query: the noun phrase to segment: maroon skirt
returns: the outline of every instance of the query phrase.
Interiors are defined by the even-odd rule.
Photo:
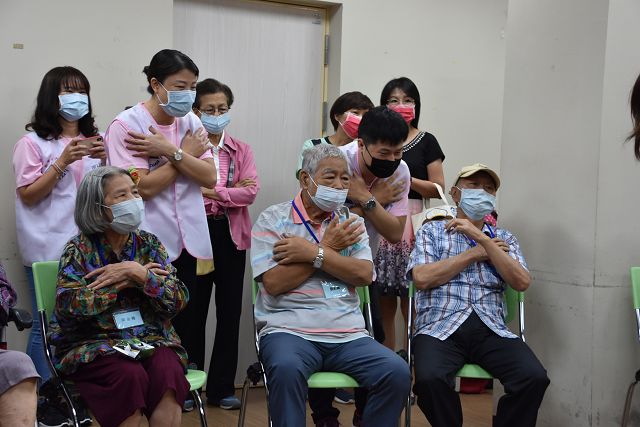
[[[137,410],[141,410],[149,419],[165,393],[169,390],[173,390],[178,404],[182,407],[190,388],[185,376],[183,367],[177,355],[172,349],[165,347],[157,347],[151,357],[138,361],[133,360],[118,354],[97,357],[94,361],[81,365],[77,371],[66,377],[75,383],[81,396],[85,401],[101,427],[117,427]]]

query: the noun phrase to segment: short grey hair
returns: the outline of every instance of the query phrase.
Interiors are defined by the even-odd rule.
[[[105,166],[94,169],[87,173],[81,182],[77,192],[74,216],[75,221],[80,231],[86,235],[101,233],[110,228],[110,222],[106,216],[104,208],[105,198],[104,189],[107,182],[113,177],[123,175],[131,176],[126,170],[117,167],[109,166]]]
[[[316,172],[321,161],[327,158],[338,158],[344,160],[347,165],[347,172],[351,175],[351,169],[347,158],[344,152],[339,148],[331,144],[321,143],[305,150],[303,153],[302,170],[313,176]]]

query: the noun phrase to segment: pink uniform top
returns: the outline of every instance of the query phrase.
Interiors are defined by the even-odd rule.
[[[225,132],[222,147],[219,152],[219,178],[215,188],[221,200],[212,200],[205,197],[204,202],[208,215],[224,214],[228,217],[231,237],[238,250],[245,250],[251,247],[251,233],[252,223],[248,208],[254,202],[260,186],[252,149],[249,145],[232,137]],[[255,181],[256,185],[245,187],[234,187],[234,185],[244,179],[251,179]]]
[[[177,259],[184,248],[193,256],[202,259],[212,259],[212,249],[210,239],[202,237],[209,235],[207,222],[199,184],[180,174],[175,181],[151,199],[145,201],[145,218],[140,228],[155,234],[167,249],[170,261]],[[133,157],[134,152],[127,149],[124,139],[128,137],[128,131],[148,134],[150,125],[154,127],[178,148],[186,132],[190,130],[194,133],[203,127],[199,119],[192,111],[182,118],[176,118],[171,125],[159,125],[142,102],[119,114],[107,129],[105,138],[109,164],[126,169],[133,167],[137,169],[145,169],[151,172],[167,162],[165,158],[153,158]],[[211,152],[207,151],[200,158],[212,158]]]
[[[384,207],[385,210],[395,217],[408,216],[408,195],[410,190],[411,178],[410,172],[407,164],[403,160],[400,164],[392,176],[383,180],[394,180],[399,179],[405,184],[402,192],[401,199]],[[357,140],[340,147],[341,150],[345,153],[353,175],[358,176],[362,176],[358,160],[359,152]],[[375,255],[379,246],[379,233],[365,217],[365,224],[369,237],[369,241],[372,252]],[[369,187],[376,181],[374,180]]]
[[[18,246],[25,266],[31,266],[32,262],[58,260],[66,243],[79,232],[73,218],[77,189],[84,175],[100,165],[100,160],[85,157],[71,164],[64,170],[64,174],[48,195],[31,207],[24,204],[18,194],[17,189],[32,184],[50,168],[59,157],[72,138],[62,137],[56,140],[48,140],[38,137],[34,131],[22,137],[14,146],[13,157],[13,165],[16,183],[15,205]]]

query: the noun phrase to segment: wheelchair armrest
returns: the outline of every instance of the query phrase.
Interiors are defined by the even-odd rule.
[[[8,322],[14,322],[18,330],[21,331],[32,327],[32,322],[33,320],[31,315],[28,311],[21,309],[15,308],[11,308],[9,311]]]

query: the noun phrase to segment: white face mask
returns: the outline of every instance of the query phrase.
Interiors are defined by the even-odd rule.
[[[112,210],[113,219],[110,225],[112,230],[120,234],[127,234],[137,230],[144,219],[144,203],[141,197],[136,197],[136,198],[124,201],[107,207]]]
[[[322,210],[326,212],[332,212],[337,210],[344,205],[348,193],[348,189],[343,189],[341,190],[322,185],[318,185],[310,176],[311,181],[316,185],[317,189],[315,196],[313,196],[307,191],[313,202]]]

